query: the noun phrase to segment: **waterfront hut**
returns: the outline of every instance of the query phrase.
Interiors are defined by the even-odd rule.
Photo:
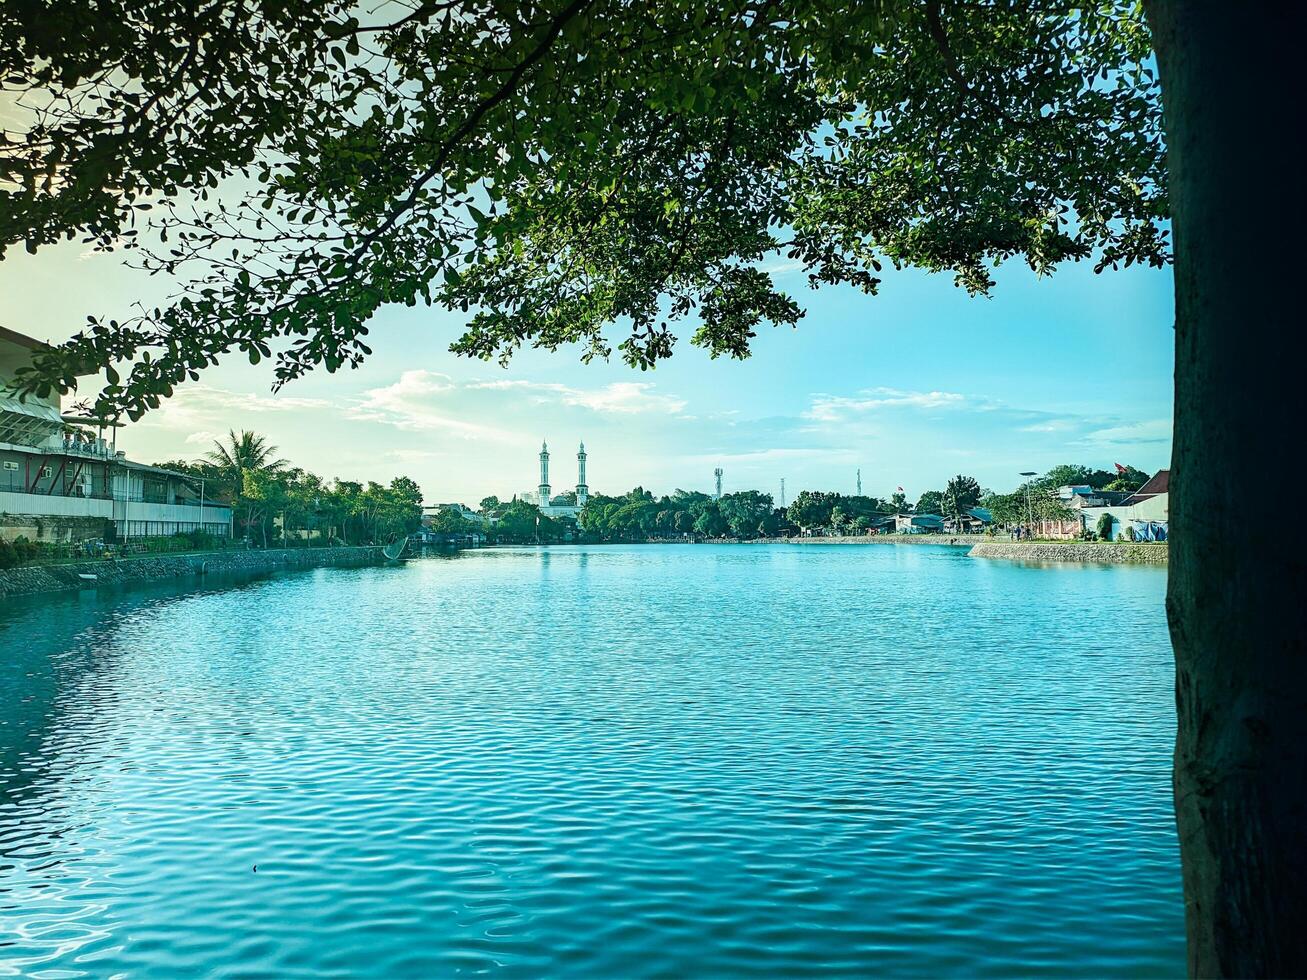
[[[914,514],[910,515],[896,515],[895,520],[895,528],[898,533],[909,534],[917,534],[940,533],[944,532],[945,522],[943,516],[932,514]]]

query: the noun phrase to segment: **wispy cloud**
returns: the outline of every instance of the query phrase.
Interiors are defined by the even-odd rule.
[[[522,379],[500,379],[457,382],[446,375],[420,368],[403,372],[393,384],[367,390],[345,413],[353,420],[387,424],[406,431],[440,431],[466,439],[486,439],[515,444],[522,444],[525,435],[473,420],[482,414],[475,406],[486,406],[486,395],[510,393],[543,405],[551,404],[584,409],[606,415],[660,414],[678,416],[686,404],[685,400],[655,392],[652,383],[617,382],[590,389]],[[488,411],[497,415],[502,406],[490,406]],[[468,399],[481,394],[480,402]]]
[[[1111,426],[1089,432],[1083,441],[1091,445],[1103,447],[1166,443],[1171,441],[1173,432],[1173,423],[1171,419],[1165,418]]]
[[[496,379],[497,380],[467,382],[464,387],[470,390],[513,390],[532,393],[542,402],[557,401],[566,406],[586,408],[604,414],[631,414],[652,413],[674,415],[680,414],[687,404],[685,400],[674,396],[655,393],[653,384],[642,382],[614,382],[598,388],[583,389],[556,383],[548,383],[517,379]]]
[[[186,435],[184,442],[189,445],[196,445],[208,447],[214,442],[222,440],[224,433],[214,431],[200,430]]]
[[[521,442],[521,437],[498,428],[452,416],[438,406],[442,396],[455,390],[456,386],[448,376],[421,369],[413,369],[402,373],[397,381],[390,385],[366,390],[359,401],[345,412],[353,420],[383,423],[410,432],[439,431],[465,439],[491,439],[504,442]]]
[[[989,408],[987,403],[975,401],[960,393],[941,391],[912,391],[883,387],[864,390],[853,396],[840,396],[821,393],[814,395],[809,409],[803,413],[806,418],[822,422],[838,422],[853,416],[889,409],[928,410],[958,408],[971,403],[978,408]]]
[[[303,409],[319,409],[328,407],[331,403],[322,399],[297,397],[278,394],[274,395],[264,395],[248,392],[239,392],[208,386],[196,385],[188,389],[182,388],[178,392],[185,392],[183,402],[189,405],[193,402],[201,406],[215,410],[239,409],[255,413],[296,411]]]
[[[465,382],[463,388],[470,390],[491,390],[495,391],[516,390],[559,393],[571,390],[567,386],[556,383],[547,383],[518,379],[493,379],[495,380]]]
[[[319,412],[330,407],[330,402],[321,399],[242,392],[206,385],[195,384],[182,386],[155,411],[148,413],[138,424],[141,428],[186,432],[185,443],[196,445],[207,445],[230,428],[239,427],[239,415],[244,412],[260,415],[291,413],[307,410]]]
[[[802,260],[783,257],[778,257],[759,264],[758,269],[763,272],[773,275],[782,275],[801,270],[805,268],[805,264]]]
[[[562,396],[565,404],[587,408],[597,412],[622,414],[655,413],[678,415],[686,406],[686,401],[669,395],[654,394],[652,383],[626,382],[615,382],[598,389],[586,390],[571,389]]]
[[[1084,427],[1084,421],[1067,418],[1054,418],[1020,427],[1017,431],[1032,433],[1058,433],[1071,432]]]

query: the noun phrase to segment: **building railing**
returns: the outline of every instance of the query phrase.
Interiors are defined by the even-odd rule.
[[[170,500],[166,492],[144,490],[133,490],[119,491],[110,494],[110,498],[121,501],[190,506],[199,506],[199,498],[189,498],[184,501]],[[205,507],[216,503],[206,499]]]
[[[199,498],[189,498],[182,500],[169,500],[167,493],[122,492],[113,492],[92,486],[88,488],[82,484],[76,484],[62,491],[57,487],[52,490],[37,488],[29,489],[22,481],[21,476],[16,477],[12,474],[0,473],[0,492],[22,494],[33,497],[51,497],[55,498],[109,500],[133,503],[149,503],[173,506],[201,507]],[[206,498],[203,502],[204,509],[230,509],[230,504]]]
[[[61,492],[58,487],[49,491],[37,488],[29,489],[21,476],[11,473],[0,473],[0,492],[19,493],[37,497],[59,497],[81,499],[114,499],[108,491],[78,483]]]
[[[109,445],[102,445],[100,441],[88,442],[79,440],[63,439],[61,451],[66,454],[109,461],[117,457],[115,452]]]

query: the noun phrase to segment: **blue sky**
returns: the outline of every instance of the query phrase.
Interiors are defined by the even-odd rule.
[[[555,493],[575,482],[575,444],[585,438],[592,491],[621,492],[637,484],[659,492],[710,487],[714,466],[724,468],[726,489],[760,488],[776,494],[783,477],[790,497],[803,487],[851,492],[860,466],[865,492],[884,496],[903,485],[911,497],[963,472],[1000,491],[1020,482],[1017,473],[1073,461],[1103,467],[1122,461],[1151,471],[1169,464],[1172,395],[1173,314],[1171,272],[1136,268],[1095,276],[1088,265],[1068,266],[1043,281],[1015,262],[1000,269],[993,299],[971,299],[946,276],[889,272],[876,298],[845,289],[808,290],[802,275],[778,262],[778,278],[808,309],[798,328],[764,328],[748,362],[714,361],[682,340],[672,360],[644,374],[619,363],[580,365],[576,351],[525,352],[508,368],[456,358],[445,350],[466,317],[424,308],[388,308],[373,322],[373,357],[361,370],[311,376],[272,396],[269,365],[251,366],[238,354],[119,436],[119,447],[141,461],[196,457],[228,427],[263,432],[294,462],[329,477],[387,480],[402,473],[417,480],[431,503],[510,494],[534,487],[540,439],[549,439]],[[123,267],[117,254],[86,254],[73,243],[30,256],[12,251],[0,265],[0,324],[50,341],[65,338],[92,314],[123,316],[133,301],[157,302],[163,286]]]

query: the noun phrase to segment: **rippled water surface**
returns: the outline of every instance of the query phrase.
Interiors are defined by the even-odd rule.
[[[208,581],[203,591],[145,590],[0,601],[0,971],[40,976],[537,975],[1174,975],[1184,972],[1182,910],[1168,771],[1174,727],[1162,570],[1133,567],[1034,567],[975,559],[947,546],[655,547],[482,551],[390,568],[324,570],[242,582]]]

